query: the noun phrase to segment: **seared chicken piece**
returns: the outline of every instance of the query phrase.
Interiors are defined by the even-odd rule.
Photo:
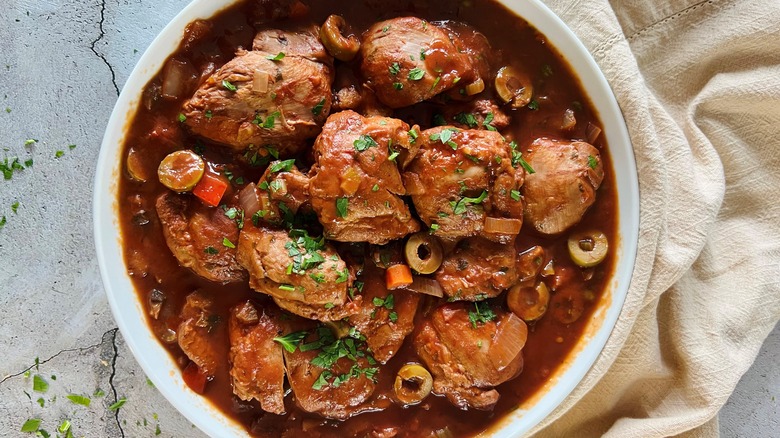
[[[482,308],[476,303],[470,305],[454,303],[441,306],[431,312],[415,336],[414,343],[418,355],[434,377],[433,390],[437,393],[445,395],[451,403],[463,409],[471,408],[490,411],[497,402],[500,396],[494,387],[514,378],[523,370],[522,348],[526,339],[520,344],[509,346],[497,345],[504,340],[501,331],[510,327],[515,331],[527,330],[524,323],[512,313],[490,310],[485,303]],[[472,324],[471,318],[476,313],[480,315]]]
[[[479,301],[496,296],[513,285],[519,278],[519,273],[517,269],[517,254],[512,245],[499,244],[478,237],[464,240],[459,243],[457,248],[445,258],[435,275],[436,280],[440,283],[448,299],[453,300]]]
[[[253,42],[253,50],[276,55],[281,52],[290,55],[302,57],[332,67],[333,63],[333,58],[329,55],[318,37],[319,28],[316,26],[311,26],[293,30],[265,29],[257,33]]]
[[[156,206],[157,212],[167,244],[181,266],[187,267],[200,276],[211,281],[223,283],[246,281],[247,273],[236,260],[236,250],[227,247],[223,244],[225,238],[234,243],[238,242],[239,232],[237,223],[226,216],[222,209],[208,208],[187,195],[178,195],[167,191],[157,199]]]
[[[428,99],[459,84],[469,84],[477,78],[475,68],[469,56],[458,51],[446,32],[430,22],[414,17],[400,17],[376,23],[364,33],[361,49],[362,61],[361,70],[368,84],[375,92],[380,101],[391,108],[399,108],[412,105]]]
[[[381,364],[385,364],[389,360],[398,352],[404,340],[414,329],[414,320],[420,300],[420,294],[402,290],[388,291],[381,282],[367,284],[362,295],[362,301],[359,312],[349,317],[349,324],[359,330],[366,338],[367,345],[373,353],[373,357]]]
[[[539,233],[550,235],[562,233],[579,222],[587,210],[595,201],[596,193],[604,177],[604,170],[598,149],[588,143],[580,141],[562,141],[543,138],[534,141],[524,154],[526,160],[536,173],[527,176],[523,191],[526,202],[525,218]]]
[[[266,47],[275,51],[239,51],[236,57],[218,70],[202,84],[191,99],[184,104],[182,112],[186,118],[186,124],[194,134],[237,150],[244,150],[251,145],[258,146],[274,145],[282,155],[293,155],[305,145],[305,141],[317,135],[330,110],[331,103],[332,61],[324,52],[315,35],[304,36],[305,31],[287,33],[289,49],[303,51],[299,53],[275,49],[286,47],[280,42],[281,34],[268,32],[261,34],[255,42],[255,46]],[[319,49],[326,58],[325,62],[317,62]]]
[[[366,351],[365,342],[351,337],[339,339],[334,336],[330,329],[324,326],[308,330],[308,335],[303,341],[302,345],[317,346],[304,352],[298,347],[293,353],[285,349],[284,354],[289,382],[295,397],[296,404],[305,411],[315,413],[327,418],[336,419],[345,419],[355,414],[373,409],[374,405],[370,399],[375,389],[376,375],[379,370],[369,358],[371,354]],[[338,351],[339,348],[345,348],[355,354],[354,359],[346,356],[323,353],[324,349]]]
[[[358,297],[340,306],[334,307],[318,305],[311,305],[303,302],[292,300],[287,300],[274,297],[273,300],[281,309],[308,319],[322,321],[338,321],[351,316],[358,312],[362,297]]]
[[[286,221],[289,222],[302,206],[309,203],[309,178],[298,170],[296,166],[288,161],[284,162],[276,161],[270,163],[266,171],[258,182],[256,190],[263,209],[259,212],[260,220],[272,225],[279,225]]]
[[[265,411],[280,415],[285,413],[284,400],[284,367],[282,347],[272,339],[281,335],[282,329],[271,309],[263,308],[259,309],[248,301],[231,309],[229,323],[230,350],[229,354],[231,378],[233,393],[243,401],[257,400]]]
[[[179,346],[188,358],[195,363],[203,374],[210,378],[215,375],[218,365],[218,357],[213,345],[215,339],[212,334],[214,320],[211,308],[214,301],[203,292],[197,291],[187,296],[180,315],[181,321],[177,331],[177,338]]]
[[[486,89],[493,80],[494,68],[491,64],[496,57],[496,53],[492,48],[486,36],[467,24],[454,21],[444,21],[441,26],[455,46],[457,51],[469,57],[476,72],[476,76],[472,82],[481,80]],[[448,94],[458,99],[462,99],[467,96],[465,87],[470,83],[460,81]]]
[[[382,244],[418,231],[420,227],[401,198],[405,193],[397,163],[403,163],[411,157],[409,126],[400,120],[382,117],[364,117],[352,111],[344,111],[330,116],[314,145],[315,164],[310,171],[311,204],[325,230],[327,239],[345,242],[364,242]]]
[[[290,232],[247,226],[242,231],[238,246],[238,261],[249,270],[250,286],[255,290],[269,295],[281,301],[298,303],[304,307],[315,307],[327,310],[335,309],[347,304],[347,290],[354,280],[354,276],[332,246],[321,239],[315,239],[296,231]],[[286,309],[305,317],[310,318],[310,313],[296,312],[294,306],[285,306]]]
[[[523,202],[519,191],[523,184],[525,172],[514,157],[518,154],[499,133],[483,130],[463,130],[452,127],[438,127],[422,132],[417,140],[421,147],[417,155],[403,175],[405,187],[411,196],[419,216],[439,237],[453,240],[465,237],[480,235],[487,238],[504,242],[509,240],[510,236],[485,233],[484,228],[486,217],[523,220]]]

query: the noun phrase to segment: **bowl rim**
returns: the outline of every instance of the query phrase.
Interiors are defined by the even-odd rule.
[[[210,436],[243,437],[247,435],[244,429],[186,386],[181,379],[171,378],[179,373],[179,367],[147,326],[145,314],[129,276],[122,249],[120,230],[118,224],[118,180],[122,177],[121,160],[125,127],[133,120],[143,88],[162,67],[165,60],[179,46],[185,26],[196,19],[210,17],[237,2],[237,0],[193,0],[164,27],[140,58],[124,86],[110,117],[101,146],[93,186],[93,232],[100,273],[111,310],[126,343],[142,369],[167,400],[192,423]],[[495,422],[486,433],[500,438],[527,434],[565,400],[595,363],[607,342],[622,310],[629,288],[637,253],[639,229],[639,187],[635,157],[627,128],[617,101],[606,79],[588,50],[564,22],[539,0],[499,0],[503,5],[537,29],[566,60],[600,117],[609,147],[618,195],[618,214],[619,239],[617,263],[608,289],[610,302],[597,325],[591,324],[577,345],[585,343],[584,347],[571,353],[573,357],[557,370],[530,407],[523,406]]]

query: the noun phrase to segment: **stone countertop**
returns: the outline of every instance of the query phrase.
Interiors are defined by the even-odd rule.
[[[3,356],[0,371],[0,436],[16,436],[26,419],[41,418],[40,427],[53,434],[65,418],[70,421],[75,436],[104,437],[204,436],[169,404],[149,382],[130,353],[111,316],[100,279],[92,236],[92,181],[103,132],[119,91],[142,53],[168,21],[187,4],[188,0],[155,1],[151,0],[50,0],[46,1],[6,0],[0,11],[0,123],[2,158],[23,166],[0,184],[0,215],[8,221],[0,231],[0,345]],[[780,330],[773,331],[754,366],[743,379],[721,414],[721,429],[725,436],[779,436],[777,394],[780,381]],[[66,397],[73,394],[90,397],[89,406],[77,404]],[[122,399],[127,402],[117,409],[115,404]]]

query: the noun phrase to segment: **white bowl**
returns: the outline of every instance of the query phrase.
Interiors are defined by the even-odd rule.
[[[137,298],[123,255],[117,205],[118,182],[122,176],[121,155],[125,131],[139,104],[143,88],[158,72],[169,55],[177,49],[186,25],[197,19],[211,17],[235,0],[194,0],[166,26],[143,55],[127,81],[110,118],[100,152],[94,187],[94,232],[97,254],[105,289],[114,317],[130,349],[146,374],[167,399],[187,418],[212,437],[242,437],[247,435],[242,427],[222,414],[204,398],[191,391],[180,377],[180,369],[149,329],[142,304]],[[546,36],[548,40],[564,57],[579,77],[586,93],[599,113],[610,148],[618,193],[619,213],[619,241],[610,245],[618,252],[616,270],[600,307],[596,311],[579,344],[570,355],[566,363],[558,369],[536,395],[492,427],[490,433],[497,437],[519,436],[525,434],[552,412],[573,390],[593,364],[604,347],[621,311],[629,285],[636,255],[639,220],[638,185],[634,155],[622,114],[607,82],[587,50],[563,22],[538,0],[503,0],[504,4]]]

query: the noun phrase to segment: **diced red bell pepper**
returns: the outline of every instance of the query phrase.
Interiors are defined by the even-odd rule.
[[[196,196],[200,199],[207,205],[214,207],[218,206],[229,185],[229,183],[222,177],[207,171],[203,176],[199,183],[195,187],[192,192]]]

